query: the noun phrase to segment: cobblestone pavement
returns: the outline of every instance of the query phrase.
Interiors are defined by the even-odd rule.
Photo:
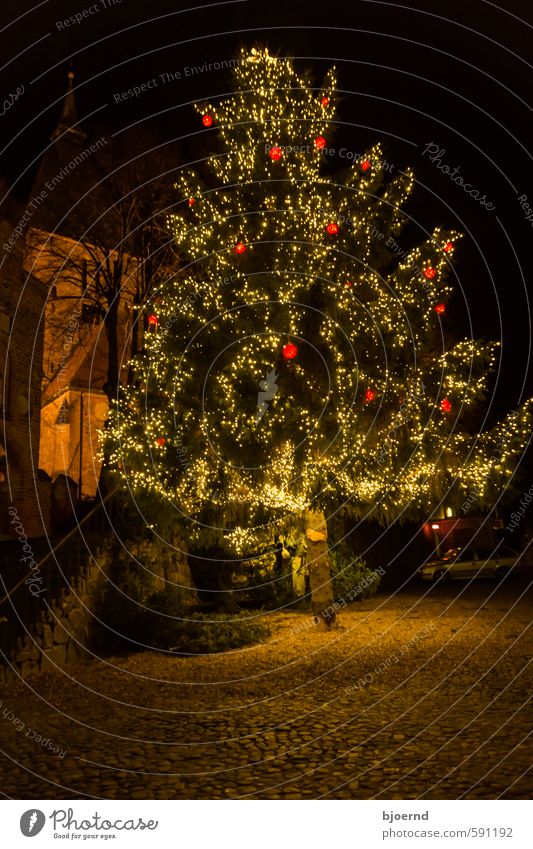
[[[271,613],[273,632],[269,643],[228,654],[196,658],[178,658],[150,652],[77,664],[62,672],[41,674],[1,693],[2,793],[11,798],[480,798],[530,798],[533,792],[530,630],[533,593],[524,582],[510,581],[503,587],[479,583],[475,586],[412,587],[389,598],[382,596],[350,607],[342,614],[340,630],[317,634],[303,613]]]

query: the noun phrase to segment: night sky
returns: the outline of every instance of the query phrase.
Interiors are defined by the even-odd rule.
[[[46,2],[3,0],[0,15],[3,39],[2,98],[7,98],[23,85],[24,93],[1,115],[2,149],[0,168],[18,198],[27,197],[40,158],[59,117],[69,64],[74,68],[78,116],[93,116],[82,124],[89,137],[102,126],[117,132],[135,122],[148,122],[167,140],[178,139],[183,164],[208,150],[213,138],[199,124],[190,102],[222,96],[230,91],[230,71],[205,70],[190,77],[186,69],[233,58],[240,46],[267,45],[271,51],[294,57],[298,70],[311,69],[318,85],[329,64],[336,64],[342,97],[335,146],[360,151],[379,140],[396,171],[411,164],[418,184],[407,209],[414,222],[404,237],[418,243],[437,224],[456,228],[466,233],[458,251],[456,291],[449,313],[461,335],[472,331],[475,337],[504,338],[501,370],[495,384],[495,415],[518,405],[533,389],[528,367],[531,343],[528,289],[532,276],[533,221],[528,221],[519,199],[524,194],[533,211],[533,184],[531,164],[531,102],[533,95],[533,8],[528,0],[506,0],[505,8],[482,0],[450,2],[411,0],[407,4],[354,0],[348,3],[272,3],[243,0],[196,5],[192,10],[175,0],[121,0],[50,0]],[[444,150],[440,160],[454,169],[495,208],[486,209],[433,164],[423,150],[431,143]],[[136,98],[117,103],[114,95],[155,79],[156,84]],[[95,10],[80,22],[61,27],[57,23],[91,8]]]

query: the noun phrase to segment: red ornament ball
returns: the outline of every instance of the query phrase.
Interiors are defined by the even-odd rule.
[[[334,235],[338,234],[339,230],[339,225],[335,222],[329,222],[326,227],[326,230],[329,235]]]
[[[326,144],[326,139],[322,136],[317,136],[314,141],[314,145],[316,149],[321,150],[325,148]]]
[[[435,277],[436,273],[436,270],[432,267],[430,266],[424,270],[424,275],[427,279],[431,279]]]
[[[365,393],[365,403],[369,403],[375,400],[376,395],[374,391],[372,389],[368,388],[367,389]]]
[[[295,358],[298,354],[298,348],[295,344],[291,343],[287,343],[282,350],[283,356],[285,360],[291,360]]]
[[[435,306],[435,310],[438,314],[442,314],[444,313],[446,308],[445,305],[446,304],[440,303]]]
[[[234,253],[238,255],[241,255],[245,253],[247,249],[247,246],[242,242],[238,242],[234,247]]]
[[[448,253],[449,253],[453,251],[454,246],[452,242],[448,242],[444,245],[443,250]]]
[[[344,284],[345,286],[345,287],[349,288],[353,287],[353,282],[350,280],[346,280]]]
[[[368,171],[371,167],[371,162],[367,159],[366,159],[361,162],[361,170],[364,172]]]
[[[211,127],[213,123],[213,120],[212,116],[207,113],[202,116],[202,122],[205,127]]]
[[[448,413],[452,410],[452,405],[449,399],[448,398],[444,398],[440,403],[440,410],[444,413]]]
[[[322,96],[321,103],[322,107],[326,108],[329,104],[330,102],[330,98],[326,96],[324,96],[323,98]]]
[[[158,324],[158,319],[156,315],[154,314],[150,314],[147,319],[149,327],[150,326],[157,326]]]
[[[191,207],[196,203],[196,199],[194,197],[190,197],[188,200],[188,204],[190,208]]]
[[[281,148],[279,146],[275,146],[271,148],[269,152],[269,156],[272,161],[279,161],[282,157],[283,153]]]
[[[164,437],[158,437],[156,440],[156,444],[160,447],[164,446],[166,443],[166,438]]]

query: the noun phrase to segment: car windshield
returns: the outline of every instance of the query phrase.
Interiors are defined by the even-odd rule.
[[[480,549],[468,548],[466,549],[456,548],[448,550],[445,554],[438,558],[439,562],[447,562],[453,560],[459,560],[461,561],[478,559],[481,560],[487,560],[493,558],[494,555],[491,549]]]
[[[449,550],[439,558],[436,559],[442,562],[447,562],[451,560],[455,560],[458,556],[461,550],[462,549],[457,548]]]

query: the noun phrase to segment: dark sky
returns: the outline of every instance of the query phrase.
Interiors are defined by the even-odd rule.
[[[266,43],[271,49],[294,57],[298,68],[314,70],[318,82],[326,68],[334,61],[343,97],[336,145],[361,150],[379,139],[396,170],[410,163],[419,183],[408,209],[422,231],[436,224],[453,226],[467,234],[457,254],[458,289],[449,315],[465,330],[471,320],[475,336],[504,337],[502,371],[497,384],[497,406],[514,407],[520,400],[530,349],[530,312],[527,290],[532,277],[533,222],[527,221],[518,197],[525,195],[533,208],[531,153],[533,77],[533,6],[529,0],[505,0],[505,8],[482,0],[406,0],[405,4],[367,0],[317,4],[248,1],[187,4],[170,0],[95,0],[3,0],[0,15],[3,40],[2,93],[6,98],[22,85],[25,91],[0,119],[3,152],[0,167],[21,195],[27,190],[42,152],[57,121],[70,61],[76,73],[76,95],[79,116],[95,116],[85,125],[88,132],[97,121],[119,129],[137,120],[152,123],[165,138],[180,137],[183,162],[195,152],[199,122],[189,102],[229,92],[229,71],[207,71],[186,78],[184,68],[231,58],[240,46]],[[422,152],[430,141],[445,150],[441,161],[455,168],[496,207],[488,211],[434,166]],[[155,78],[158,84],[137,98],[116,104],[114,94]],[[93,7],[94,12],[77,23],[62,27],[57,23]],[[177,74],[181,78],[162,83],[159,74]],[[527,394],[533,388],[528,377]]]

